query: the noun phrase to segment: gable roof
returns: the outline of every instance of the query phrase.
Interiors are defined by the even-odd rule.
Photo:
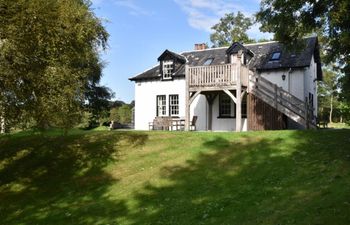
[[[254,54],[247,48],[242,44],[238,42],[234,42],[226,51],[227,54],[236,54],[241,50],[245,53],[250,54],[248,55],[254,56]]]
[[[164,59],[165,59],[170,56],[171,57],[176,59],[183,63],[186,63],[186,58],[183,56],[171,51],[167,49],[158,57],[158,61],[160,61]]]
[[[211,65],[219,65],[228,63],[228,53],[235,52],[241,50],[246,51],[253,56],[248,65],[250,69],[255,69],[259,71],[275,70],[293,68],[301,68],[309,66],[313,55],[314,59],[317,64],[317,79],[322,81],[322,74],[317,37],[303,38],[303,48],[299,50],[291,51],[286,48],[283,44],[275,41],[270,42],[249,44],[243,45],[239,43],[234,43],[229,47],[225,47],[190,51],[179,54],[167,50],[157,59],[161,61],[165,54],[170,54],[178,59],[182,59],[183,65],[178,68],[174,73],[174,77],[185,76],[185,63],[190,66],[202,66],[209,57],[214,59]],[[129,79],[133,81],[149,79],[160,79],[160,74],[159,65],[156,66],[140,74]],[[271,57],[274,52],[282,52],[279,60],[270,61]]]

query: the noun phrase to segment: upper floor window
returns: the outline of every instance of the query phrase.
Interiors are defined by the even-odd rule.
[[[281,53],[282,52],[274,52],[272,55],[271,59],[269,60],[271,61],[275,61],[280,59]]]
[[[172,60],[164,60],[162,64],[163,66],[162,70],[163,72],[163,79],[171,79],[173,73],[174,67],[174,65]]]
[[[210,65],[213,61],[215,59],[213,58],[210,58],[206,59],[206,60],[203,65],[206,66]]]

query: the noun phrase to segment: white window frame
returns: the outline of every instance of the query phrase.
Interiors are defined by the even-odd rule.
[[[169,115],[172,116],[178,116],[179,114],[179,95],[175,95],[176,94],[172,95],[169,95]]]
[[[156,96],[157,106],[157,115],[158,117],[165,116],[166,116],[166,95],[158,95]]]
[[[162,63],[162,69],[163,75],[163,79],[172,79],[173,72],[174,68],[174,64],[173,60],[164,60]]]

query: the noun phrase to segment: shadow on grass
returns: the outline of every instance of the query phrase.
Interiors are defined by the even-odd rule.
[[[350,224],[350,192],[348,188],[350,183],[350,149],[346,143],[350,144],[350,136],[348,131],[321,132],[314,131],[304,132],[295,131],[271,138],[263,134],[261,138],[251,135],[244,135],[239,138],[233,139],[217,136],[205,142],[202,148],[209,148],[209,151],[202,151],[194,161],[188,161],[185,165],[162,168],[162,178],[169,181],[169,185],[163,186],[152,184],[146,184],[143,190],[135,194],[138,202],[138,211],[129,215],[129,219],[135,224],[257,224]]]
[[[77,134],[64,137],[60,136],[41,136],[5,137],[0,139],[0,224],[106,224],[106,221],[117,221],[119,217],[129,214],[124,200],[114,200],[105,195],[109,186],[119,182],[103,170],[109,163],[118,161],[122,153],[121,149],[125,147],[144,145],[148,135],[131,132],[102,132],[97,134]]]

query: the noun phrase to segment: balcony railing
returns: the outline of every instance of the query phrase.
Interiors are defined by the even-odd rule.
[[[233,86],[237,84],[237,76],[240,75],[242,84],[245,85],[247,84],[248,76],[248,69],[242,65],[238,68],[236,64],[224,64],[222,65],[204,66],[188,67],[188,74],[187,74],[189,81],[189,87],[193,88],[212,87],[226,87]]]

